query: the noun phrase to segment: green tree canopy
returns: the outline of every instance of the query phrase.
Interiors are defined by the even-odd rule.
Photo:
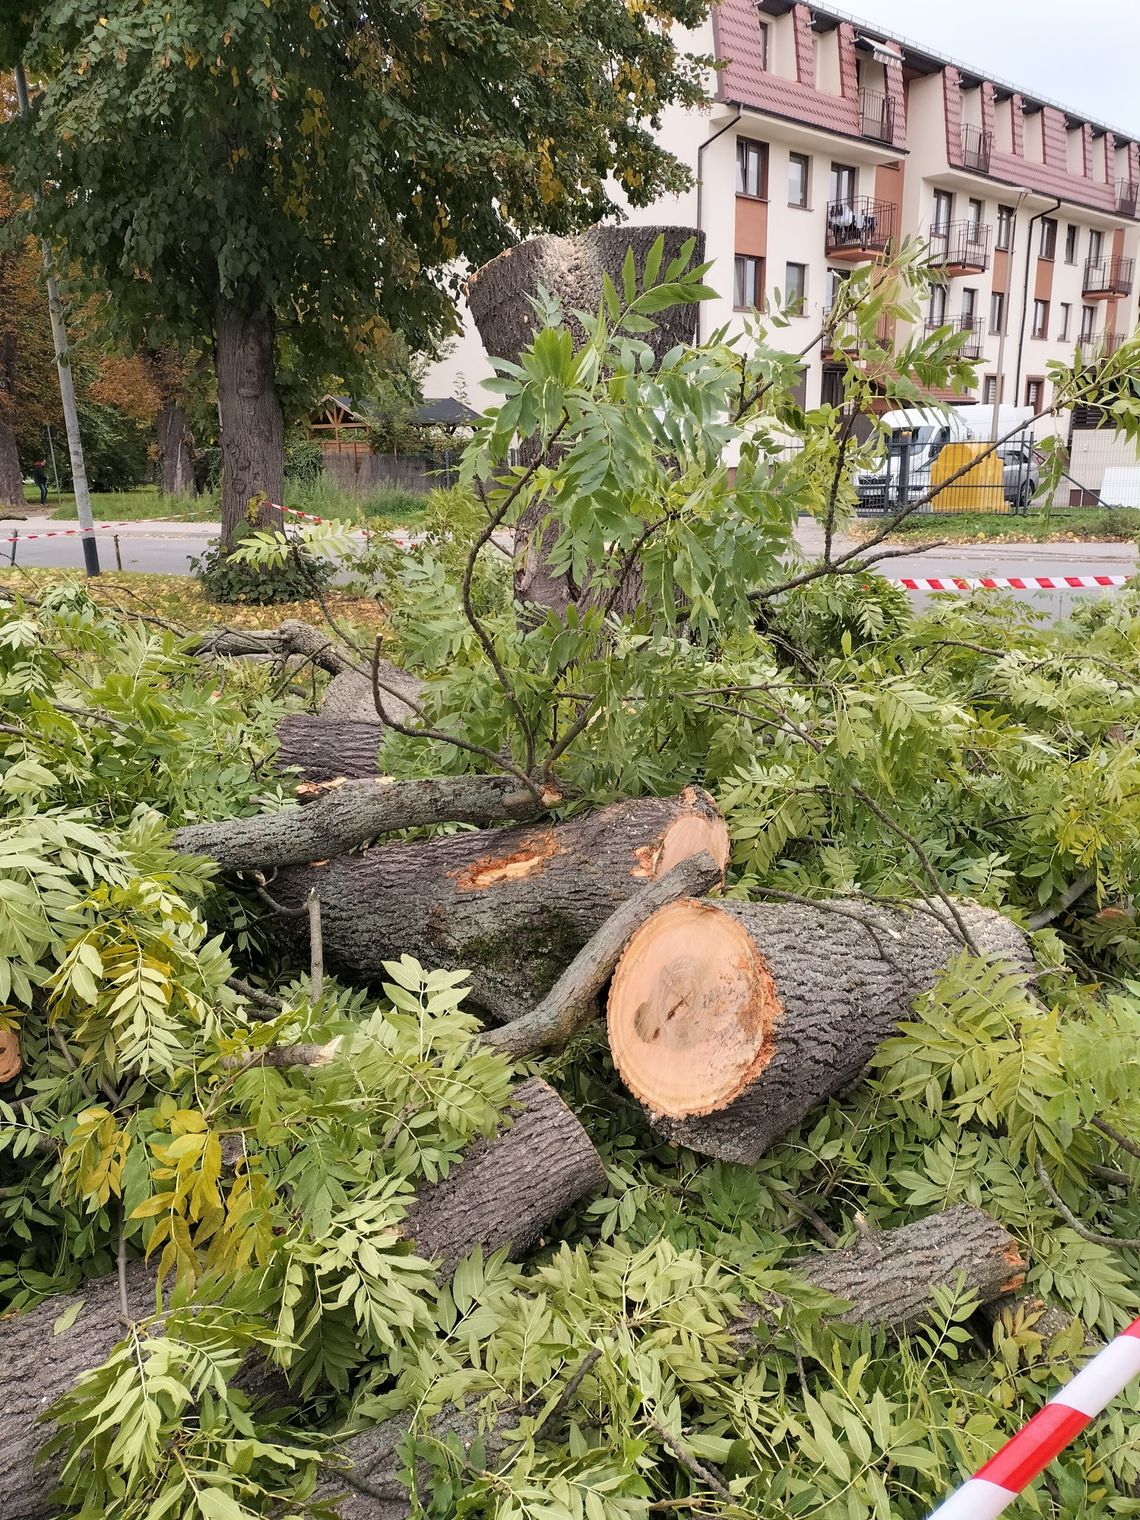
[[[525,233],[571,230],[611,211],[614,181],[635,204],[683,182],[685,170],[655,142],[652,129],[665,105],[701,99],[701,63],[671,41],[670,23],[697,23],[705,0],[632,6],[612,0],[451,0],[430,6],[317,0],[307,6],[262,0],[172,0],[167,5],[55,0],[31,15],[24,56],[42,85],[31,122],[9,124],[1,140],[25,187],[43,189],[37,224],[111,301],[130,337],[213,347],[223,432],[225,525],[231,533],[254,495],[280,499],[283,431],[275,378],[278,353],[288,348],[291,364],[352,379],[394,328],[419,347],[438,341],[454,322],[448,270],[485,261]]]

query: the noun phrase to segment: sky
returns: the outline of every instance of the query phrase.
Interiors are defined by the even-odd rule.
[[[1030,94],[1036,92],[1102,123],[1140,137],[1140,0],[948,0],[835,0],[834,8],[864,18],[867,22],[1017,85]]]

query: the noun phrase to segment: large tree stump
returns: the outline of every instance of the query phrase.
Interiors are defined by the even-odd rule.
[[[620,292],[622,288],[622,267],[628,251],[632,251],[640,282],[648,251],[659,236],[664,236],[663,268],[676,257],[686,240],[695,239],[695,259],[703,258],[704,237],[692,228],[675,226],[597,226],[574,236],[541,235],[503,253],[472,274],[467,287],[468,304],[488,355],[516,362],[535,334],[539,321],[529,298],[537,296],[540,286],[559,300],[576,348],[585,343],[586,335],[573,311],[597,312],[603,297],[603,275],[608,275]],[[588,601],[592,589],[550,569],[548,557],[559,530],[543,523],[550,509],[541,505],[524,513],[516,526],[514,583],[516,600],[565,613],[570,606]],[[677,305],[654,315],[655,330],[643,335],[658,361],[678,344],[694,342],[697,330],[697,306]],[[620,612],[635,607],[642,594],[640,567],[633,568],[614,608]],[[524,461],[533,457],[534,443],[524,439],[521,451]]]
[[[530,1012],[618,905],[683,859],[706,850],[723,870],[729,851],[727,827],[708,794],[691,787],[673,799],[633,799],[561,823],[447,836],[422,843],[381,845],[363,854],[280,871],[272,890],[287,905],[300,906],[314,887],[320,895],[324,949],[328,961],[361,976],[382,977],[384,961],[407,951],[426,965],[471,972],[471,1001],[502,1022]]]
[[[576,1117],[545,1082],[531,1078],[514,1092],[515,1107],[496,1136],[476,1142],[445,1179],[419,1192],[402,1225],[418,1253],[437,1263],[440,1277],[450,1275],[462,1257],[478,1246],[489,1252],[505,1246],[517,1257],[534,1244],[545,1226],[606,1180],[601,1160]],[[26,1313],[0,1320],[0,1520],[41,1520],[55,1511],[47,1501],[58,1480],[59,1462],[37,1465],[36,1453],[51,1433],[40,1417],[86,1370],[102,1363],[124,1333],[116,1274],[86,1283],[77,1294],[53,1297]],[[141,1321],[155,1313],[156,1281],[152,1268],[136,1261],[127,1273],[129,1313]],[[52,1332],[57,1319],[80,1300],[84,1306],[73,1324],[62,1334]],[[243,1382],[254,1392],[261,1387],[261,1374],[243,1369]]]
[[[846,1323],[865,1324],[904,1334],[935,1310],[937,1291],[962,1287],[982,1304],[989,1304],[1021,1289],[1025,1266],[1017,1241],[984,1211],[968,1205],[960,1205],[895,1230],[869,1233],[853,1246],[791,1261],[788,1270],[844,1301],[835,1318]],[[334,1504],[341,1520],[409,1520],[411,1478],[401,1448],[410,1428],[408,1418],[396,1417],[348,1439],[318,1485],[317,1497]],[[507,1435],[517,1423],[519,1408],[507,1409],[494,1423],[472,1403],[464,1407],[451,1406],[431,1420],[426,1435],[434,1443],[456,1436],[464,1447],[481,1438],[492,1469],[506,1448]],[[763,1355],[768,1332],[764,1309],[750,1306],[730,1331],[741,1355]],[[427,1494],[432,1469],[425,1460],[417,1464],[415,1483],[421,1495]],[[585,1408],[598,1396],[598,1387],[589,1374],[580,1385]],[[570,1364],[564,1381],[569,1382],[576,1368]],[[562,1415],[573,1416],[572,1405]]]
[[[674,1142],[722,1159],[751,1164],[809,1113],[860,1076],[879,1044],[907,1017],[915,999],[933,986],[946,965],[963,946],[942,903],[899,909],[859,900],[824,907],[689,900],[670,905],[651,917],[631,939],[613,977],[608,1003],[609,1042],[621,1079],[644,1106],[652,1124]],[[983,955],[1032,969],[1026,940],[1012,924],[995,912],[962,903],[960,911]]]

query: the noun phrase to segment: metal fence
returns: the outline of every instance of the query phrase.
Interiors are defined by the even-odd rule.
[[[970,513],[1004,514],[1025,513],[1031,509],[1041,478],[1042,460],[1028,431],[1003,443],[995,452],[987,444],[954,437],[950,425],[935,425],[897,430],[886,442],[880,461],[856,475],[859,515],[884,516],[909,508],[914,512],[935,515]]]

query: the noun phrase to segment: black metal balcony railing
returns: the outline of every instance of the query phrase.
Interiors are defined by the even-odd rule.
[[[1138,204],[1140,200],[1140,182],[1128,179],[1122,179],[1117,182],[1116,189],[1116,208],[1118,214],[1131,218],[1136,217]]]
[[[930,262],[939,267],[983,272],[989,267],[992,231],[989,226],[974,221],[963,220],[932,229],[929,240]]]
[[[926,321],[925,328],[928,337],[941,330],[949,329],[953,332],[966,334],[960,350],[961,356],[970,359],[977,359],[982,356],[983,332],[981,319],[976,316],[964,315],[957,318],[947,316],[940,319],[930,318]]]
[[[1127,296],[1132,292],[1134,269],[1134,260],[1130,258],[1110,257],[1086,261],[1083,283],[1084,296]]]
[[[887,144],[894,144],[894,104],[886,94],[865,90],[859,90],[859,103],[862,137]]]
[[[827,210],[826,251],[828,256],[859,254],[871,255],[884,252],[894,236],[896,207],[894,203],[866,197],[852,197],[851,199],[829,203]]]
[[[833,304],[824,305],[823,314],[825,332],[821,345],[822,353],[826,355],[841,353],[854,354],[870,345],[871,340],[860,336],[851,323],[850,317],[845,321],[832,326]],[[874,328],[873,341],[875,346],[890,350],[893,339],[893,321],[888,317],[881,317]]]
[[[984,174],[989,174],[993,139],[992,134],[972,125],[967,125],[962,128],[962,166]]]
[[[1130,335],[1126,332],[1120,331],[1104,332],[1100,345],[1100,349],[1103,357],[1107,358],[1117,351]]]

